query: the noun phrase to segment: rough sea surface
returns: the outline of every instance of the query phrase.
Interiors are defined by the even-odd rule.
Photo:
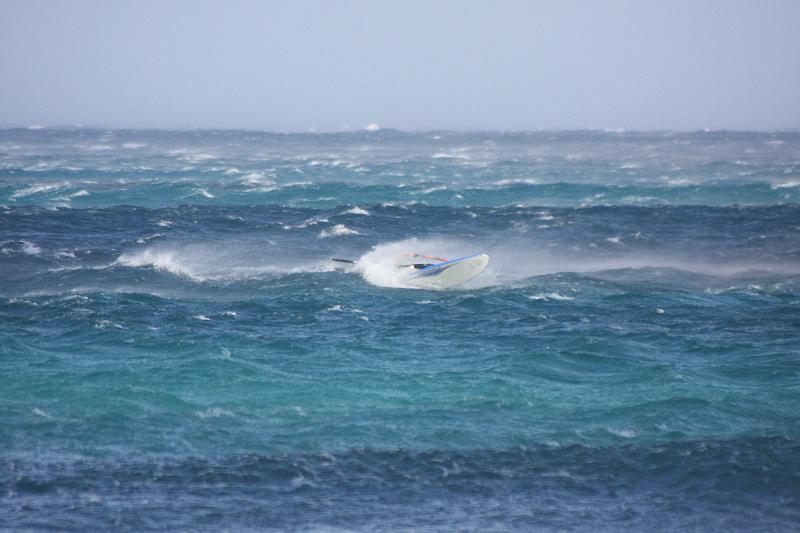
[[[800,132],[662,132],[406,133],[388,130],[334,134],[276,134],[240,131],[113,131],[82,129],[0,130],[0,528],[157,530],[526,531],[783,531],[800,529]],[[396,255],[410,251],[452,257],[485,251],[493,259],[487,272],[460,289],[436,292],[406,288],[390,264]],[[331,256],[359,260],[351,269],[336,269]]]

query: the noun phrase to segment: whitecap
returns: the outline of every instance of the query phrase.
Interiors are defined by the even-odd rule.
[[[328,223],[329,219],[322,217],[317,216],[308,219],[303,222],[299,224],[293,225],[284,224],[282,227],[286,230],[295,229],[302,229],[322,223]]]
[[[277,183],[267,178],[263,172],[251,172],[242,177],[237,179],[237,181],[250,187],[249,192],[270,192],[279,189],[280,187]]]
[[[122,266],[133,267],[151,267],[161,271],[165,271],[173,274],[185,276],[194,279],[202,279],[193,272],[193,271],[182,264],[176,253],[167,250],[163,251],[148,249],[140,252],[132,253],[122,253],[114,263]]]
[[[790,181],[775,183],[770,186],[774,190],[788,188],[793,188],[800,187],[800,180],[788,180]]]
[[[317,485],[302,475],[298,475],[290,481],[290,485],[292,489],[297,489],[306,486],[312,487],[316,487]],[[377,131],[377,129],[371,129],[370,131]]]
[[[552,292],[550,293],[541,293],[534,295],[527,297],[531,300],[542,301],[547,302],[551,300],[562,301],[571,301],[575,299],[569,296],[563,295],[557,292]]]
[[[494,185],[498,186],[503,187],[511,185],[536,185],[541,184],[540,180],[533,178],[519,178],[517,179],[505,179],[494,182]]]
[[[368,211],[357,206],[352,208],[345,211],[344,213],[349,214],[360,215],[369,216],[370,214]]]
[[[331,237],[347,235],[361,235],[358,231],[347,228],[344,224],[336,224],[331,228],[322,230],[318,236],[318,238],[322,239]]]
[[[197,315],[196,315],[192,318],[194,318],[201,321],[211,321],[211,318],[201,314]]]
[[[106,319],[101,319],[103,320],[98,320],[95,324],[95,328],[100,329],[106,329],[110,328],[121,329],[125,329],[122,325],[115,323],[110,320]]]
[[[626,429],[619,430],[612,428],[607,428],[607,431],[617,436],[624,438],[634,438],[637,434],[635,431]]]
[[[14,192],[10,197],[11,200],[35,194],[57,190],[66,186],[66,183],[49,183],[47,184],[42,184],[32,185],[26,188]]]
[[[470,160],[469,156],[465,154],[457,153],[442,152],[438,152],[431,155],[431,159],[449,159],[466,160]]]
[[[436,185],[438,186],[433,186],[419,191],[419,194],[428,194],[439,191],[448,189],[448,187],[443,185]]]
[[[607,237],[605,240],[610,243],[617,244],[621,244],[621,237],[617,236],[613,236],[615,237]]]
[[[28,241],[22,240],[22,252],[28,255],[39,255],[41,252],[41,248],[34,243]]]

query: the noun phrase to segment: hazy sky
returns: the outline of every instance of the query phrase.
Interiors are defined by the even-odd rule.
[[[72,1],[0,0],[0,126],[49,125],[179,128],[193,127],[246,128],[281,131],[360,129],[369,123],[402,129],[494,129],[507,130],[565,128],[685,129],[767,129],[800,127],[800,0],[654,1],[376,1]]]

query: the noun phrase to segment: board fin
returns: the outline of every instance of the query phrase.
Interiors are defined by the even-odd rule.
[[[358,262],[354,260],[345,259],[341,258],[332,258],[331,260],[335,262],[338,262],[351,264],[355,264]]]

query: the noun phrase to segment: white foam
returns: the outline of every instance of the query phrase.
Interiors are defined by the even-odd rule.
[[[365,128],[366,131],[371,132],[376,132],[380,130],[381,129],[379,125],[376,123],[372,123],[371,121]]]
[[[198,195],[200,195],[206,198],[212,199],[216,197],[208,191],[208,190],[204,188],[200,188],[194,191],[194,193]]]
[[[26,188],[14,192],[10,197],[11,200],[15,200],[19,198],[45,192],[49,192],[61,189],[68,185],[65,183],[48,183],[44,184],[40,184],[32,185]]]
[[[132,253],[124,253],[117,259],[115,263],[123,266],[132,267],[151,267],[157,270],[166,272],[199,280],[204,278],[198,275],[190,268],[183,264],[182,259],[177,253],[169,250],[146,249],[141,251]]]
[[[344,213],[358,215],[370,216],[370,212],[357,206],[352,208],[345,211]]]
[[[269,275],[332,271],[336,267],[327,259],[313,262],[292,260],[282,256],[283,264],[275,263],[276,258],[271,253],[265,258],[263,251],[263,244],[243,246],[232,243],[216,243],[176,246],[165,243],[121,254],[111,266],[121,266],[135,268],[150,268],[199,282],[214,281],[227,281],[260,278]]]
[[[100,319],[95,324],[96,329],[106,329],[110,328],[121,329],[125,329],[122,325],[115,323],[110,320],[106,319]]]
[[[368,282],[376,286],[398,288],[418,288],[408,284],[407,272],[397,268],[397,259],[408,253],[434,254],[440,257],[461,257],[472,250],[469,244],[453,240],[441,239],[421,239],[413,238],[404,240],[387,243],[374,246],[371,251],[359,258],[354,269]],[[470,287],[480,286],[480,282],[469,282]]]
[[[438,152],[431,155],[431,159],[447,159],[466,160],[470,160],[470,157],[468,155],[461,153],[442,152]]]
[[[621,237],[617,236],[613,236],[615,237],[607,237],[605,240],[610,243],[617,244],[621,244]]]
[[[84,190],[80,190],[76,192],[69,195],[69,197],[81,197],[88,196],[90,193],[88,191]]]
[[[791,188],[800,187],[800,180],[791,180],[772,184],[771,187],[774,190],[787,188]]]
[[[608,432],[612,433],[612,434],[620,437],[629,439],[630,438],[634,438],[637,434],[635,431],[626,429],[607,428]]]
[[[264,172],[251,172],[237,179],[237,182],[241,183],[249,187],[248,192],[270,192],[279,189],[280,187],[277,183],[268,178]]]
[[[547,302],[551,300],[560,301],[571,301],[575,299],[575,298],[569,296],[563,295],[557,292],[552,292],[548,293],[541,293],[527,297],[531,300]]]
[[[358,231],[347,228],[344,224],[336,224],[331,228],[327,229],[323,229],[317,237],[321,239],[339,236],[350,235],[361,235]]]
[[[671,177],[664,176],[662,179],[666,181],[669,186],[675,186],[677,187],[691,185],[695,185],[699,183],[695,180],[690,179],[682,177],[671,178]]]
[[[201,321],[211,321],[211,318],[201,314],[197,315],[196,315],[192,318],[194,318]]]
[[[448,189],[448,187],[444,185],[436,185],[419,191],[419,194],[428,194],[439,191],[446,190]]]
[[[53,417],[49,414],[43,410],[39,408],[32,408],[32,413],[36,416],[47,419],[52,419]]]
[[[22,252],[28,255],[39,255],[41,252],[41,248],[34,243],[28,241],[22,240]]]
[[[171,221],[165,220],[162,219],[157,222],[157,225],[163,227],[169,227],[173,224]]]
[[[494,182],[494,185],[498,186],[503,187],[511,185],[536,185],[541,184],[540,180],[533,178],[517,178],[515,179],[504,179]]]
[[[372,250],[359,258],[356,264],[356,269],[366,281],[376,286],[402,288],[413,288],[407,284],[407,277],[396,265],[396,258],[402,254],[411,252],[418,248],[420,243],[415,239],[408,240],[374,246]]]

